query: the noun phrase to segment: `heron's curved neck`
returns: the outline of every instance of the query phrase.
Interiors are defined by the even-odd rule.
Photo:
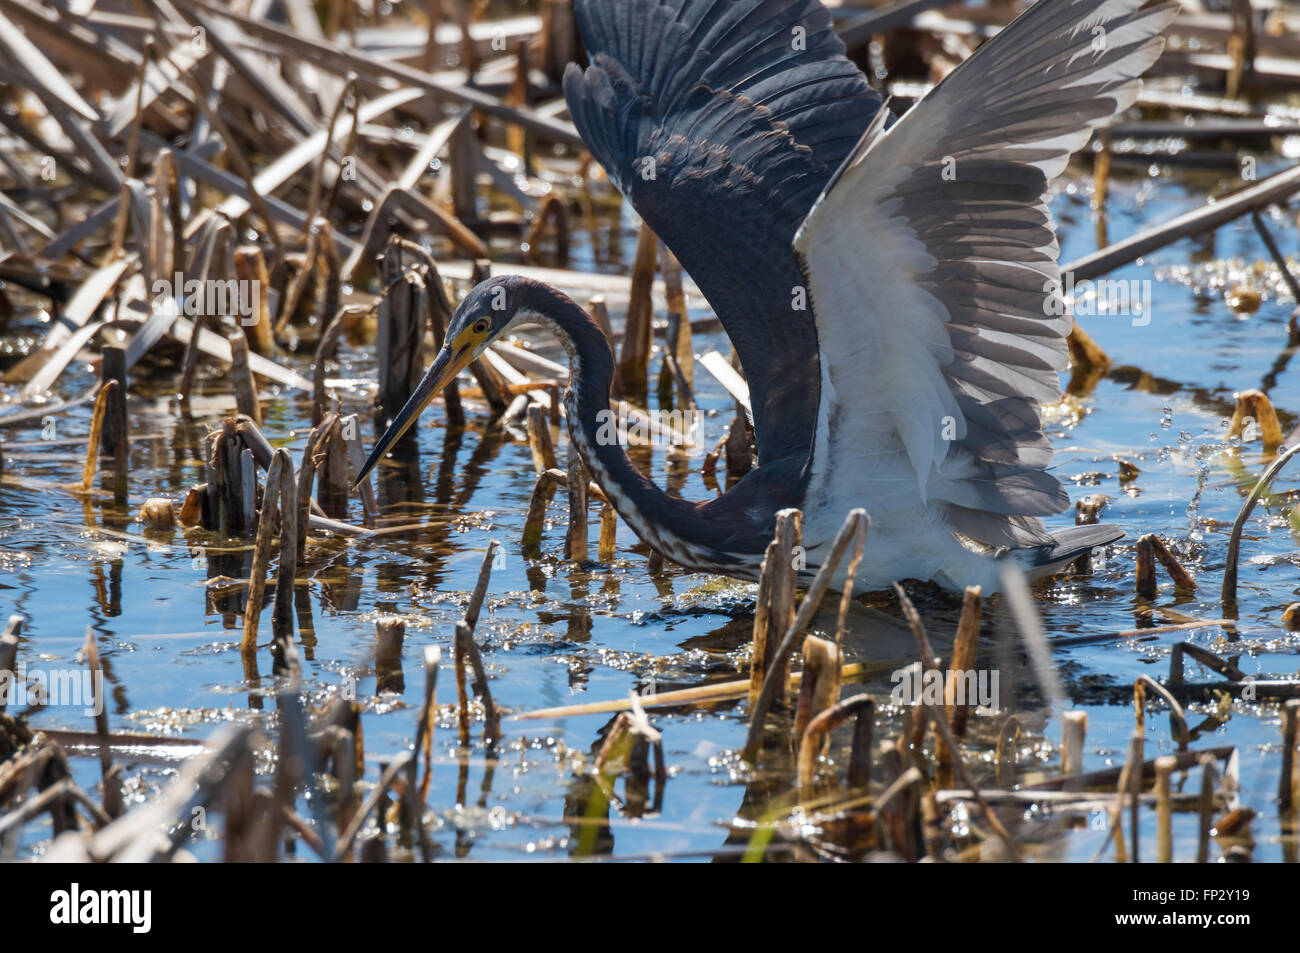
[[[564,397],[570,432],[596,482],[603,488],[621,518],[646,542],[670,559],[688,565],[716,564],[723,554],[716,552],[717,530],[694,503],[669,496],[636,468],[617,436],[624,428],[610,425],[610,397],[615,365],[610,345],[595,321],[569,297],[539,282],[532,287],[521,311],[523,319],[534,320],[553,329],[568,354],[570,369],[569,387]]]

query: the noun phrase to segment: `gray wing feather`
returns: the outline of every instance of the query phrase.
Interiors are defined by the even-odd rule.
[[[926,493],[945,504],[955,530],[990,545],[1041,545],[1047,538],[1037,517],[1061,511],[1069,501],[1058,481],[1045,469],[1052,453],[1041,427],[1041,403],[1059,399],[1058,371],[1065,366],[1071,318],[1059,306],[1059,250],[1044,201],[1049,180],[1063,171],[1071,152],[1085,144],[1092,128],[1134,100],[1138,77],[1157,57],[1163,45],[1159,35],[1179,9],[1175,3],[1142,4],[1142,0],[1040,0],[947,77],[883,136],[858,148],[800,230],[795,245],[807,259],[819,304],[844,260],[836,248],[883,233],[896,247],[871,250],[874,276],[910,275],[911,282],[892,285],[917,316],[876,332],[883,363],[876,376],[895,374],[889,389],[900,392],[892,419]],[[853,315],[817,315],[823,344],[847,333],[824,322],[852,322]],[[960,409],[956,441],[941,441],[939,419]],[[832,365],[829,372],[842,401],[849,370]],[[949,396],[935,397],[935,374],[941,374]],[[856,215],[863,224],[857,237],[843,221]],[[865,320],[881,321],[889,311],[876,306]],[[904,300],[889,302],[895,313],[903,312]],[[875,402],[886,390],[876,382]],[[838,291],[842,303],[853,295]],[[862,427],[879,426],[872,417]]]

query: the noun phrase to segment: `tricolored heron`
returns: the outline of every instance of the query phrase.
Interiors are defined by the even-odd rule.
[[[569,65],[563,84],[571,117],[592,154],[695,281],[721,320],[748,378],[759,465],[719,498],[695,503],[668,496],[635,468],[622,447],[600,438],[599,413],[608,409],[613,358],[597,324],[565,294],[531,279],[498,276],[475,287],[456,309],[443,350],[365,463],[363,478],[442,389],[492,342],[523,321],[550,326],[567,349],[572,372],[565,402],[570,435],[620,516],[662,556],[689,568],[755,578],[781,508],[803,510],[807,569],[814,572],[849,509],[863,506],[873,526],[856,585],[879,589],[902,577],[997,589],[1001,559],[1014,558],[1032,575],[1043,575],[1124,534],[1115,527],[1092,525],[1047,532],[1040,518],[1067,508],[1067,494],[1048,468],[1053,451],[1042,431],[1041,405],[1057,400],[1071,318],[1060,305],[1059,251],[1046,206],[1047,186],[1099,124],[1135,100],[1139,76],[1157,59],[1178,4],[1137,0],[1039,0],[896,119],[846,53],[818,0],[577,0],[574,6],[591,65]]]

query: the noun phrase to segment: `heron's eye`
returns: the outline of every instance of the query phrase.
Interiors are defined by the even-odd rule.
[[[486,334],[489,328],[489,321],[485,318],[481,318],[476,321],[472,327],[473,332],[477,334]]]

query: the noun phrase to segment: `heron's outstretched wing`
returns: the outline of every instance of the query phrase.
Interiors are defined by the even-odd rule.
[[[816,334],[791,242],[797,227],[880,107],[880,98],[845,52],[818,0],[576,0],[576,16],[592,65],[584,71],[572,64],[563,80],[571,117],[589,148],[637,211],[671,249],[711,303],[736,348],[749,382],[760,462],[807,451],[815,423],[818,383]]]
[[[906,453],[924,499],[945,504],[957,531],[993,545],[1022,545],[1043,541],[1037,516],[1062,511],[1069,501],[1057,480],[1045,470],[1052,451],[1041,431],[1041,403],[1059,399],[1058,371],[1068,362],[1065,338],[1072,324],[1060,301],[1059,251],[1046,206],[1047,182],[1064,170],[1070,154],[1087,143],[1092,128],[1134,101],[1140,76],[1160,55],[1162,31],[1179,8],[1173,2],[1143,7],[1142,0],[1041,0],[957,68],[886,132],[866,135],[800,229],[795,244],[809,272],[825,382],[836,398],[821,424],[837,436],[813,467],[833,467],[835,445],[857,452]]]

